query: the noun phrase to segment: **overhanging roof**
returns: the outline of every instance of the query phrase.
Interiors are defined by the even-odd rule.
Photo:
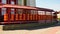
[[[23,6],[17,5],[5,4],[0,4],[0,8],[13,8],[24,9],[36,10],[41,11],[45,11],[54,12],[54,10],[45,8],[34,7],[28,6]]]
[[[32,10],[36,9],[36,8],[28,6],[24,6],[14,5],[6,4],[2,4],[4,5],[0,5],[0,8],[17,8],[21,9],[19,8],[26,9],[32,9]]]
[[[54,10],[45,8],[34,7],[38,9],[37,10],[41,11],[45,11],[54,12]]]

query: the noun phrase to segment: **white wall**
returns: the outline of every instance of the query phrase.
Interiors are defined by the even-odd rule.
[[[18,0],[18,5],[24,5],[24,0]]]
[[[36,0],[27,0],[27,6],[36,6]]]
[[[35,0],[27,0],[27,6],[36,6],[36,4]],[[24,0],[18,0],[18,4],[20,5],[24,5]]]
[[[60,14],[57,14],[57,18],[60,18]]]

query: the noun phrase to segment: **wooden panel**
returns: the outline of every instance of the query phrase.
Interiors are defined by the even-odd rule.
[[[16,19],[14,20],[18,20],[18,14],[16,14]]]
[[[45,20],[45,15],[43,15],[43,20]]]
[[[21,18],[23,18],[22,14],[19,15],[19,20],[24,20]]]
[[[11,9],[9,8],[7,8],[6,13],[8,13],[8,21],[10,21],[10,13]]]
[[[39,15],[38,18],[38,20],[46,20],[46,15]]]
[[[50,20],[52,20],[52,16],[50,16]]]
[[[23,14],[23,20],[26,20],[26,14]]]
[[[45,15],[42,15],[42,20],[45,20]]]
[[[35,15],[33,15],[33,20],[36,20]]]
[[[33,20],[33,17],[32,19],[33,15],[31,13],[30,16],[30,20]]]
[[[9,20],[14,21],[14,14],[11,14],[11,19]]]
[[[49,15],[46,15],[47,20],[51,20],[53,18]]]
[[[36,13],[35,18],[36,16],[36,20],[38,20],[38,15]]]
[[[38,20],[42,19],[41,18],[40,14],[38,17]]]
[[[40,20],[42,20],[42,15],[40,15]]]
[[[27,14],[27,20],[29,20],[29,14]]]
[[[8,21],[8,14],[4,14],[4,21]]]

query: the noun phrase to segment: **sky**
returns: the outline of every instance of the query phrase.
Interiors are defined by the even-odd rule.
[[[60,0],[36,0],[36,6],[39,7],[52,9],[56,11],[59,11],[60,9]]]

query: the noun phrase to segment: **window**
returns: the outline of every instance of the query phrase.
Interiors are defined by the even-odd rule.
[[[2,15],[6,14],[6,8],[2,8],[2,13],[1,11]]]
[[[27,4],[27,0],[24,0],[24,4],[26,7]]]
[[[14,5],[15,4],[14,1],[10,1],[12,2],[10,3]]]
[[[14,14],[14,9],[11,9],[11,14]]]
[[[17,14],[20,14],[21,13],[20,9],[18,9]]]
[[[38,14],[41,15],[45,15],[45,11],[38,11]]]
[[[31,10],[31,14],[37,14],[39,12],[37,11]]]
[[[51,15],[51,12],[48,12],[47,10],[46,15]]]
[[[24,0],[18,0],[18,5],[24,5]]]
[[[5,4],[6,4],[6,0],[2,0],[2,3]]]
[[[17,13],[16,11],[17,14],[22,14],[23,12],[23,10],[21,9],[17,9]]]
[[[52,12],[52,16],[55,16],[54,12]]]

